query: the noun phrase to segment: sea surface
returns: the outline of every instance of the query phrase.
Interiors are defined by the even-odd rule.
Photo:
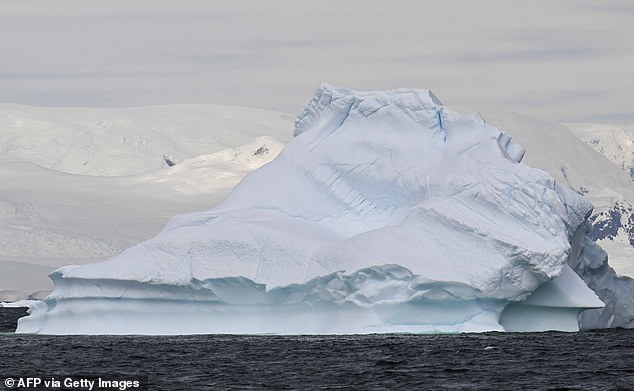
[[[27,376],[101,376],[124,375],[145,377],[152,390],[634,390],[634,330],[613,329],[572,333],[549,332],[541,333],[504,333],[416,335],[288,336],[245,336],[223,335],[161,336],[53,336],[0,334],[0,378]]]

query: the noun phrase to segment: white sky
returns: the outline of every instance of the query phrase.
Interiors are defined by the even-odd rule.
[[[217,103],[266,108],[291,113],[298,113],[321,81],[354,89],[380,89],[402,87],[430,88],[447,106],[464,111],[509,110],[556,121],[634,122],[634,1],[557,0],[553,1],[457,0],[430,1],[320,0],[260,0],[220,1],[164,0],[142,1],[36,0],[0,1],[0,101],[50,106],[128,106],[173,103]]]

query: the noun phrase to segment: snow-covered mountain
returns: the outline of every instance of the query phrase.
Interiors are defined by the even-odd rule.
[[[506,130],[531,151],[526,157],[526,162],[550,173],[557,181],[565,183],[579,193],[590,199],[596,208],[603,209],[610,207],[618,199],[625,199],[631,202],[634,188],[628,174],[619,169],[602,154],[594,150],[575,136],[573,132],[565,126],[543,121],[513,113],[492,112],[485,114],[487,121]]]
[[[74,174],[108,176],[132,175],[162,168],[186,159],[242,146],[261,136],[267,136],[283,142],[289,140],[291,116],[266,110],[216,105],[173,105],[130,108],[62,108],[34,107],[10,104],[0,104],[0,161],[30,162],[49,169]]]
[[[591,236],[593,240],[604,240],[608,239],[614,241],[620,241],[632,246],[634,246],[634,208],[629,204],[621,201],[617,201],[612,208],[593,215],[591,216],[590,220],[593,224],[593,229]]]
[[[628,276],[634,276],[634,208],[631,203],[621,200],[617,200],[611,207],[595,213],[589,218],[593,225],[593,230],[590,237],[598,243],[610,255],[610,262],[620,274]]]
[[[591,219],[595,225],[591,236],[609,253],[610,262],[620,274],[634,276],[634,228],[632,228],[634,220],[634,200],[630,194],[615,195],[609,203],[595,201],[597,207]],[[576,136],[628,174],[634,185],[634,126],[629,125],[580,123],[565,124]]]
[[[570,123],[565,125],[572,130],[575,135],[594,149],[602,154],[615,164],[627,172],[634,182],[634,125],[599,124],[593,123]]]
[[[135,244],[155,235],[172,215],[208,208],[218,203],[247,173],[274,158],[292,134],[291,116],[263,110],[210,105],[182,105],[119,109],[49,108],[0,104],[0,216],[0,301],[46,296],[52,288],[48,273],[63,265],[88,263],[108,258]],[[177,164],[168,167],[165,156]]]
[[[568,265],[581,269],[589,265],[605,265],[605,256],[588,237],[592,227],[586,220],[592,207],[582,196],[542,171],[520,163],[525,151],[505,133],[483,121],[479,115],[463,116],[448,109],[429,91],[404,89],[382,92],[359,92],[323,85],[296,120],[294,138],[275,159],[245,177],[222,204],[205,211],[176,217],[156,236],[104,262],[65,267],[54,273],[55,291],[19,323],[19,332],[68,333],[327,333],[577,329],[579,311],[604,305]],[[603,311],[592,319],[613,315]]]

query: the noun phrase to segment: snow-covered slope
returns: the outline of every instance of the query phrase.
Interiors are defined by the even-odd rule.
[[[430,91],[405,89],[382,92],[356,92],[323,85],[296,120],[295,137],[274,160],[247,176],[220,205],[207,211],[174,217],[159,235],[101,263],[63,268],[54,273],[55,291],[19,323],[19,332],[68,333],[152,333],[231,332],[326,333],[576,329],[579,311],[603,305],[570,268],[582,254],[592,262],[586,219],[592,207],[582,197],[543,171],[519,163],[525,150],[478,115],[462,116],[444,107]]]
[[[526,157],[526,162],[548,172],[559,182],[567,184],[577,192],[584,195],[592,201],[595,207],[600,209],[610,207],[616,199],[622,199],[633,200],[634,187],[628,175],[617,167],[600,153],[594,150],[580,140],[565,126],[542,121],[514,113],[486,112],[487,121],[506,130],[531,151]]]
[[[293,119],[288,115],[265,110],[229,106],[209,105],[174,105],[128,108],[59,108],[37,107],[9,104],[0,104],[0,161],[30,162],[46,168],[74,174],[110,176],[131,175],[158,169],[189,158],[239,147],[260,136],[267,136],[280,141],[287,141],[289,137],[288,125]]]
[[[63,265],[89,263],[116,255],[124,249],[155,235],[172,215],[208,208],[220,202],[247,173],[271,160],[293,134],[290,116],[262,110],[209,105],[177,106],[160,106],[124,109],[72,109],[31,107],[1,104],[0,109],[0,144],[5,150],[0,156],[0,301],[45,296],[53,287],[47,274]],[[177,164],[167,168],[163,154],[171,154]],[[134,139],[148,148],[132,148],[127,141]],[[111,124],[109,133],[103,130],[103,123]],[[127,176],[112,176],[123,173]]]
[[[597,208],[591,219],[595,225],[591,237],[597,241],[609,254],[610,264],[622,275],[634,276],[634,200],[631,196],[626,195],[614,199],[607,207]],[[629,125],[580,123],[565,124],[574,134],[588,145],[604,156],[628,174],[632,180],[629,188],[634,188],[634,126]]]
[[[565,125],[580,139],[628,173],[634,182],[634,125],[597,124],[595,123],[569,123]]]
[[[590,237],[598,243],[609,255],[610,265],[614,267],[619,274],[626,276],[634,277],[634,208],[632,204],[624,200],[617,200],[609,208],[598,211],[591,216],[590,220],[593,224],[593,228]]]

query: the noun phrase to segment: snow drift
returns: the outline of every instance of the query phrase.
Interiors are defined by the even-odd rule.
[[[296,121],[294,138],[274,160],[247,176],[220,205],[207,211],[174,217],[159,235],[101,263],[61,268],[52,274],[56,290],[19,322],[18,332],[61,333],[339,333],[515,330],[578,330],[578,314],[585,309],[602,307],[602,302],[567,265],[571,257],[580,257],[586,245],[585,221],[593,207],[572,190],[558,185],[548,174],[520,163],[525,150],[499,129],[485,123],[479,115],[462,116],[446,108],[430,91],[403,89],[381,92],[358,92],[322,85]]]

